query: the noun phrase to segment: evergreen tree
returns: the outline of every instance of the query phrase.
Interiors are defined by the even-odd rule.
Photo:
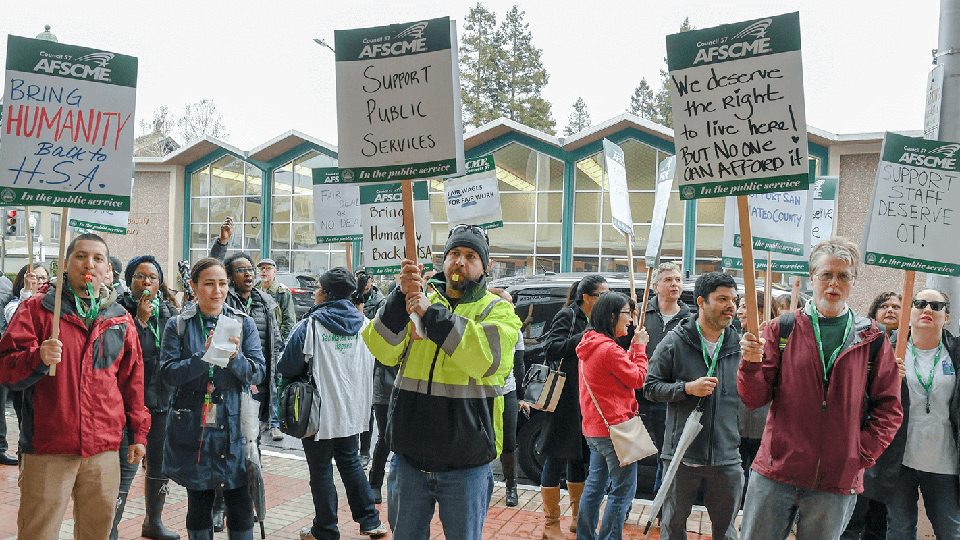
[[[631,97],[630,104],[626,111],[639,117],[653,120],[655,113],[654,94],[645,78],[643,78]]]
[[[630,105],[627,111],[661,125],[672,128],[672,105],[670,97],[670,78],[667,69],[660,69],[661,86],[655,95],[644,77],[631,97]],[[689,22],[689,18],[685,18],[678,32],[684,32],[695,29]],[[665,65],[667,60],[664,58]]]
[[[496,80],[498,73],[498,60],[500,53],[496,20],[496,15],[478,3],[475,7],[471,8],[464,23],[460,47],[460,80],[462,89],[461,94],[464,126],[478,127],[499,117],[498,111],[493,105],[497,93]]]
[[[568,136],[575,134],[587,128],[592,124],[590,115],[585,102],[582,97],[579,97],[573,106],[573,111],[568,118],[568,123],[564,130],[564,134]]]

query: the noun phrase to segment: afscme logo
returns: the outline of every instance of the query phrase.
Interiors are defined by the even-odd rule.
[[[422,35],[428,24],[428,21],[422,21],[408,27],[394,36],[391,41],[390,36],[384,36],[371,39],[364,39],[365,44],[358,58],[371,58],[393,56],[400,56],[405,54],[427,52],[427,41]]]
[[[947,157],[952,158],[959,149],[960,151],[960,144],[951,144],[942,146],[932,151],[931,153],[941,154]]]
[[[110,76],[111,70],[105,66],[116,56],[107,52],[97,52],[88,54],[78,58],[73,63],[61,60],[48,58],[47,54],[41,53],[42,58],[36,65],[32,71],[36,72],[41,71],[47,74],[53,74],[81,79],[91,79],[103,82],[111,82]],[[78,62],[89,62],[97,65],[93,66]]]
[[[743,30],[732,38],[734,41],[745,37],[751,35],[757,38],[764,38],[767,29],[771,24],[773,20],[768,18],[754,23]]]

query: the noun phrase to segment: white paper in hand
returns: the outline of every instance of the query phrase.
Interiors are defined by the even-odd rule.
[[[230,337],[235,337],[240,338],[242,333],[242,327],[241,323],[221,313],[218,319],[217,323],[210,346],[205,353],[202,359],[207,362],[220,367],[225,367],[228,365],[230,358],[238,348],[237,344],[230,341]]]

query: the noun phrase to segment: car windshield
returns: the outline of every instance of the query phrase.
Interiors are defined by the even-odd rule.
[[[280,283],[289,288],[304,288],[293,274],[287,273],[277,273],[275,279]]]

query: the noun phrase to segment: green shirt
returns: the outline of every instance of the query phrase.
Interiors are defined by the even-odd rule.
[[[829,358],[835,350],[843,344],[846,338],[844,331],[846,327],[849,313],[845,313],[839,316],[831,318],[823,317],[819,317],[819,326],[824,356]]]

